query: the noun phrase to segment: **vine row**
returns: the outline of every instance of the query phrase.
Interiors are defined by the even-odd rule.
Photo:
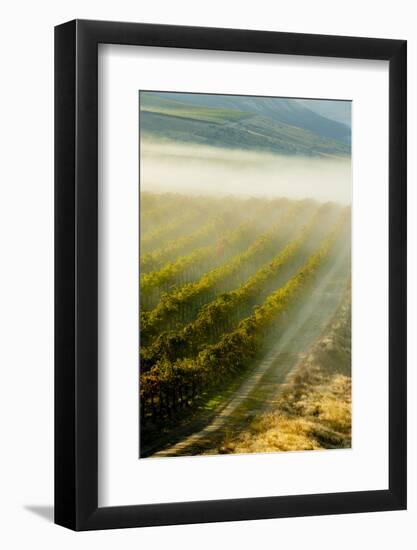
[[[171,362],[165,359],[160,361],[150,370],[140,375],[141,413],[143,421],[165,415],[173,416],[179,408],[191,406],[201,390],[224,382],[232,377],[259,355],[267,332],[308,289],[319,269],[330,256],[335,242],[346,222],[346,216],[344,216],[322,243],[319,248],[287,283],[270,294],[261,306],[257,307],[251,315],[240,322],[235,330],[226,334],[215,344],[208,345],[194,358],[186,358]]]
[[[220,334],[228,331],[260,298],[271,282],[276,282],[277,277],[283,270],[303,250],[312,233],[316,233],[318,227],[322,222],[324,206],[315,213],[310,221],[300,230],[298,235],[288,244],[270,261],[263,265],[250,277],[236,289],[220,294],[212,301],[203,305],[194,321],[177,330],[162,332],[153,342],[150,346],[141,348],[141,366],[142,372],[148,370],[161,359],[172,361],[180,357],[187,357],[194,356],[205,344],[218,338]]]
[[[256,262],[263,259],[266,253],[271,251],[276,245],[277,237],[298,215],[305,213],[306,206],[298,203],[289,210],[272,229],[258,237],[247,249],[233,256],[226,262],[206,273],[196,281],[187,283],[161,295],[160,300],[156,307],[150,311],[146,311],[146,305],[142,300],[151,294],[152,289],[160,289],[163,283],[177,279],[179,274],[193,265],[201,263],[202,259],[201,255],[211,255],[214,259],[220,257],[217,247],[209,247],[204,250],[198,250],[188,257],[181,259],[173,264],[167,264],[160,272],[144,275],[141,279],[141,304],[145,306],[141,314],[141,345],[147,346],[156,334],[162,330],[171,329],[188,322],[194,317],[201,306],[213,298],[220,288],[227,289],[227,283],[236,283],[236,275],[256,266]],[[228,240],[229,247],[235,239],[240,244],[240,248],[245,247],[253,234],[253,227],[244,226],[238,229],[233,238]]]

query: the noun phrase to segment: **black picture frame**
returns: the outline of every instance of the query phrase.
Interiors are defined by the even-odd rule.
[[[406,40],[394,40],[211,28],[205,28],[97,21],[74,20],[55,27],[55,523],[76,530],[86,530],[239,520],[395,510],[406,509]],[[389,61],[389,489],[328,494],[315,494],[113,507],[98,507],[98,283],[98,43],[212,50],[232,51],[380,60]]]

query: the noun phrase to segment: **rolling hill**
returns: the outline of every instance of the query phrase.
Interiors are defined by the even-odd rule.
[[[280,98],[254,98],[242,96],[230,96],[195,94],[140,92],[141,128],[142,136],[172,141],[176,141],[230,148],[258,150],[283,154],[313,156],[324,156],[328,155],[345,156],[350,154],[350,147],[345,137],[351,133],[346,125],[326,118],[310,110],[300,103]]]

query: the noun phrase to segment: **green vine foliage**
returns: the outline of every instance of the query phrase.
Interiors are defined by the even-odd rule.
[[[277,239],[286,227],[297,223],[297,217],[304,216],[315,207],[301,202],[296,204],[284,214],[274,226],[253,241],[253,236],[257,229],[253,222],[245,222],[225,237],[223,251],[219,253],[218,246],[214,245],[199,249],[173,263],[168,263],[160,271],[142,275],[140,284],[141,294],[141,346],[147,346],[163,330],[171,330],[188,322],[194,318],[200,308],[220,291],[226,290],[231,285],[236,284],[238,276],[252,268],[277,246]],[[224,262],[205,273],[195,281],[187,282],[190,269],[201,270],[205,261],[220,261],[225,258]],[[162,292],[169,284],[173,284],[173,290]],[[151,306],[159,300],[157,306]]]
[[[142,373],[140,379],[141,411],[143,421],[167,415],[174,416],[180,408],[191,406],[201,390],[224,383],[250,364],[260,354],[269,331],[273,329],[292,305],[298,301],[309,288],[323,265],[330,259],[335,248],[335,244],[348,223],[349,211],[346,209],[331,231],[322,241],[318,248],[286,283],[270,293],[262,303],[253,310],[252,314],[240,321],[234,330],[222,335],[216,343],[203,346],[196,356],[175,359],[178,350],[184,343],[180,337],[171,341],[171,352],[166,353],[153,367]],[[291,247],[295,246],[296,241],[290,244],[286,254],[291,253]]]
[[[237,288],[220,294],[213,300],[202,306],[195,320],[176,331],[163,331],[148,348],[142,346],[141,353],[141,366],[142,372],[148,370],[161,359],[167,359],[171,361],[182,356],[193,356],[207,343],[218,338],[220,334],[228,331],[256,302],[259,298],[290,262],[298,255],[305,255],[305,244],[321,225],[328,208],[326,205],[316,211],[309,222],[303,226],[296,237],[291,241],[271,260],[263,265]],[[268,237],[264,236],[264,242],[269,238],[273,238],[272,232]]]

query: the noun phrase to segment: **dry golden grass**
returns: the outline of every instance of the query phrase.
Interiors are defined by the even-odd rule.
[[[252,423],[248,431],[244,433],[236,441],[228,441],[226,445],[229,452],[244,453],[307,450],[330,448],[345,448],[350,447],[351,439],[351,379],[343,375],[335,375],[327,380],[323,380],[323,385],[310,387],[306,392],[299,396],[297,392],[283,394],[274,412],[264,414]]]
[[[351,389],[350,366],[350,302],[346,302],[325,336],[314,346],[309,355],[297,368],[284,386],[274,410],[259,416],[251,424],[247,430],[234,439],[228,437],[221,447],[231,453],[251,453],[342,448],[349,448],[351,444]]]

